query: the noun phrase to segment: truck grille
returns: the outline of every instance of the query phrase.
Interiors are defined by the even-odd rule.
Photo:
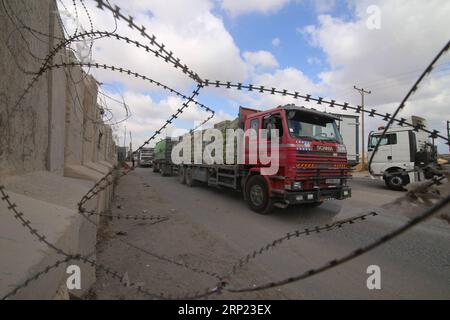
[[[298,163],[324,164],[326,165],[335,164],[347,164],[346,154],[342,153],[324,152],[313,152],[297,151],[297,155],[296,158]]]
[[[317,180],[322,180],[343,177],[347,177],[351,169],[347,165],[347,159],[345,154],[338,154],[331,152],[313,152],[297,151],[296,162],[297,163],[296,170],[296,179]]]

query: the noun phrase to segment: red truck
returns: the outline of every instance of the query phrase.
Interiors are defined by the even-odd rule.
[[[210,186],[225,187],[241,191],[250,208],[254,211],[263,214],[269,214],[274,207],[285,208],[290,205],[298,204],[321,205],[325,200],[337,199],[341,200],[351,196],[351,190],[347,183],[351,176],[351,170],[348,164],[346,149],[338,130],[336,123],[339,119],[330,114],[292,105],[287,105],[264,111],[260,111],[241,107],[237,121],[239,128],[244,130],[251,129],[279,129],[279,165],[277,173],[272,175],[262,175],[262,169],[268,165],[262,165],[259,160],[254,164],[182,164],[177,166],[179,181],[192,187],[200,181]],[[246,160],[249,156],[249,138],[245,137],[243,146]],[[266,147],[270,149],[269,142]]]

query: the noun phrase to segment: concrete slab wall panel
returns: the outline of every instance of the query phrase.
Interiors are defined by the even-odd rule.
[[[31,72],[38,72],[43,61],[64,36],[57,15],[57,5],[55,0],[33,1],[4,1],[4,5],[0,7],[0,41],[2,45],[0,52],[0,185],[5,185],[18,207],[46,237],[62,249],[74,254],[82,254],[95,259],[96,227],[78,213],[78,203],[91,186],[113,168],[116,161],[115,149],[111,127],[103,123],[97,101],[98,82],[79,67],[57,68],[44,72],[32,86],[26,91],[34,76]],[[28,231],[16,220],[4,201],[0,201],[0,251],[7,256],[0,260],[0,270],[7,270],[12,276],[0,280],[0,297],[56,260],[57,254],[31,236]],[[37,299],[68,298],[68,292],[65,288],[66,270],[61,266],[31,284],[11,299]],[[96,197],[87,203],[87,210],[105,210],[109,205],[113,195],[113,187],[109,186]],[[95,269],[89,265],[80,265],[83,273],[83,290],[69,292],[79,296],[86,292],[95,280]],[[61,50],[54,58],[53,63],[66,62],[77,57],[68,50]],[[22,23],[47,35],[40,38],[23,28],[18,28]]]

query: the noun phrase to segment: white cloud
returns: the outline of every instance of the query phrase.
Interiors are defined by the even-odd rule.
[[[262,84],[275,87],[279,89],[296,90],[301,90],[304,92],[314,93],[313,92],[317,93],[317,88],[315,84],[303,73],[299,69],[294,68],[277,69],[275,73],[267,73],[255,75],[254,79],[256,84]]]
[[[291,0],[222,0],[221,7],[230,15],[234,17],[235,16],[256,12],[265,14],[272,13],[276,12],[289,2]]]
[[[162,42],[180,58],[182,63],[187,65],[205,78],[221,78],[243,80],[247,77],[248,70],[232,37],[226,29],[221,19],[212,13],[213,5],[210,0],[180,1],[169,2],[160,0],[144,1],[131,1],[119,0],[114,2],[123,9],[124,14],[133,16],[138,24],[143,24],[150,35],[154,34],[158,41]],[[184,89],[194,82],[185,75],[160,59],[131,44],[127,44],[123,41],[108,38],[95,41],[93,58],[96,62],[115,65],[131,69],[174,87]],[[110,11],[96,9],[94,1],[86,2],[89,7],[90,14],[97,30],[114,30],[114,24]],[[138,31],[130,29],[124,21],[118,21],[117,33],[139,41],[143,44],[148,44],[149,40],[143,38]],[[153,90],[152,86],[140,80],[127,77],[123,77],[119,80],[134,90]],[[104,82],[117,80],[117,73],[109,71],[97,70],[93,73]],[[90,28],[87,17],[80,13],[80,18],[86,31]],[[72,5],[66,0],[68,9]]]
[[[271,52],[262,50],[261,51],[251,52],[247,51],[243,53],[244,58],[247,63],[252,66],[255,67],[267,68],[268,69],[276,68],[280,65],[276,59]]]
[[[417,75],[450,37],[450,2],[409,0],[405,1],[359,1],[350,3],[356,14],[355,18],[350,21],[328,15],[320,15],[318,24],[299,29],[313,45],[323,50],[329,69],[320,74],[321,83],[317,84],[296,68],[281,68],[273,55],[267,51],[246,52],[242,54],[220,18],[213,14],[214,2],[210,0],[178,1],[137,1],[114,0],[115,2],[159,39],[185,63],[205,78],[235,81],[249,81],[256,84],[314,94],[324,94],[353,103],[359,103],[359,95],[352,89],[355,84],[372,90],[373,94],[367,97],[367,104],[390,113],[409,88]],[[132,110],[134,115],[126,124],[136,132],[137,139],[144,139],[151,131],[159,127],[181,103],[179,99],[169,96],[157,101],[147,95],[159,90],[141,80],[123,76],[118,77],[118,72],[95,70],[94,74],[100,82],[118,82],[125,85],[124,95]],[[134,47],[112,39],[96,41],[94,59],[98,62],[121,66],[135,70],[187,93],[194,82],[178,70]],[[429,118],[431,126],[444,129],[442,114],[448,114],[447,92],[450,85],[448,78],[440,77],[439,81],[431,81],[424,84],[412,103],[408,104],[405,113],[412,112]],[[280,9],[288,0],[239,1],[223,0],[220,5],[232,16],[253,12],[271,13]],[[288,102],[296,102],[289,98],[277,97],[268,94],[252,96],[245,92],[225,90],[215,90],[214,92],[236,103],[244,102],[255,107],[265,106],[269,107]],[[96,9],[94,1],[88,1],[89,10],[97,30],[114,30],[114,22],[109,12]],[[372,4],[379,5],[382,15],[381,30],[368,30],[366,26],[366,8]],[[123,21],[119,21],[118,33],[148,43],[136,30],[129,29]],[[192,107],[184,116],[190,121],[204,119],[202,112]],[[315,7],[320,12],[330,12],[333,1],[323,1]],[[219,110],[218,119],[233,118],[225,112]],[[88,19],[80,13],[85,29],[89,29]],[[313,56],[309,58],[308,63],[317,63]],[[280,45],[274,38],[271,45]],[[72,1],[65,0],[70,8]],[[116,117],[121,118],[119,109]]]
[[[267,72],[265,73],[254,74],[253,79],[253,83],[256,85],[263,85],[267,88],[276,88],[280,90],[286,89],[291,92],[298,91],[302,93],[317,94],[321,91],[321,88],[310,79],[301,71],[295,68],[289,67],[282,69],[278,69],[271,73]],[[248,97],[248,102],[250,106],[257,108],[261,108],[265,109],[287,104],[291,103],[305,105],[303,101],[298,100],[288,96],[284,97],[280,95],[273,95],[269,93],[262,94],[255,94]]]
[[[319,15],[319,24],[300,29],[313,46],[321,48],[326,55],[330,69],[319,75],[330,96],[356,104],[361,102],[359,95],[353,88],[353,84],[373,91],[366,99],[366,104],[380,109],[385,112],[392,112],[420,74],[450,37],[450,1],[425,1],[415,0],[401,1],[382,0],[378,1],[358,1],[354,3],[356,18],[349,22],[329,15]],[[431,127],[444,130],[443,121],[439,119],[439,114],[448,114],[448,103],[438,97],[444,92],[448,92],[450,81],[448,74],[437,78],[422,86],[405,109],[402,115],[409,115],[413,112],[428,119]],[[381,10],[381,30],[369,30],[366,26],[367,15],[366,10],[368,6],[376,4]],[[375,122],[379,124],[382,120],[376,118]]]
[[[331,11],[335,8],[336,4],[336,1],[334,0],[315,0],[313,1],[315,6],[316,12],[320,14],[327,13]]]
[[[277,47],[279,47],[281,43],[281,40],[279,38],[276,38],[272,39],[272,46]]]
[[[114,3],[123,9],[124,14],[133,16],[137,25],[144,25],[150,35],[154,34],[159,42],[162,42],[180,58],[182,63],[186,64],[206,79],[229,79],[235,81],[242,81],[248,78],[250,66],[242,59],[240,51],[220,18],[212,13],[214,5],[211,0],[177,1],[164,1],[160,0],[144,1],[115,0]],[[134,146],[144,142],[155,130],[160,128],[165,122],[181,105],[183,101],[172,95],[167,95],[159,88],[140,79],[106,70],[91,69],[90,71],[100,82],[118,84],[123,88],[123,95],[133,114],[131,118],[115,127],[117,134],[123,136],[124,126],[133,133]],[[162,60],[130,44],[110,38],[95,40],[93,58],[95,62],[127,68],[168,85],[189,95],[195,82]],[[171,128],[181,132],[185,130],[180,127],[191,128],[211,115],[198,107],[190,106]],[[115,24],[110,11],[96,9],[94,0],[86,3],[96,30],[111,31],[115,29]],[[118,20],[117,34],[137,40],[144,44],[149,44],[148,40],[142,37],[138,31],[130,29],[125,22]],[[109,101],[110,107],[113,111],[115,120],[125,119],[124,107]],[[219,108],[216,108],[216,117],[211,123],[233,117]],[[85,30],[89,30],[90,26],[86,15],[80,10],[79,16]],[[68,9],[73,8],[70,0],[64,0]],[[120,100],[119,96],[108,93]],[[159,98],[152,98],[153,93]]]
[[[156,130],[160,129],[167,119],[179,109],[182,103],[181,99],[170,96],[159,101],[155,101],[151,96],[145,94],[128,91],[123,94],[123,98],[131,110],[132,116],[129,120],[116,126],[115,130],[119,136],[122,136],[125,129],[132,132],[135,147],[142,145]],[[162,136],[157,138],[158,142],[161,137],[167,136],[178,136],[187,131],[186,127],[190,129],[198,125],[211,115],[210,113],[192,103],[181,115],[175,123],[169,126],[167,130],[163,132]],[[126,112],[122,105],[115,103],[107,99],[108,105],[117,120],[125,118]],[[227,119],[231,119],[234,117],[219,109],[209,125],[210,126],[214,123]],[[105,92],[111,97],[120,101],[123,100],[121,96],[117,94]],[[180,124],[184,124],[181,128]]]
[[[322,63],[322,62],[319,58],[315,57],[308,57],[307,59],[307,63],[311,65],[321,65]]]

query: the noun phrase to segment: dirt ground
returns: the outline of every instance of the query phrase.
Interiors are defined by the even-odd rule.
[[[298,206],[278,210],[269,216],[259,215],[249,209],[239,193],[200,185],[193,188],[180,184],[175,177],[163,177],[148,168],[138,168],[119,181],[110,215],[125,215],[164,216],[167,220],[156,223],[152,221],[108,220],[100,227],[97,261],[124,276],[124,281],[142,286],[148,292],[178,298],[215,288],[220,281],[216,276],[227,274],[235,263],[251,252],[294,230],[328,224],[375,210],[378,216],[335,231],[317,234],[285,242],[269,253],[261,255],[243,268],[227,282],[231,288],[251,287],[297,275],[347,254],[404,224],[424,209],[420,202],[398,201],[406,192],[388,190],[381,181],[356,176],[351,182],[353,197],[344,201],[330,201],[317,208]],[[450,225],[443,219],[437,216],[381,247],[338,267],[305,280],[274,288],[245,294],[236,294],[225,291],[219,295],[211,295],[208,299],[399,299],[440,299],[450,297],[448,264],[449,258]],[[97,267],[97,282],[86,299],[152,299],[156,297],[139,293],[135,286],[127,287]],[[367,267],[375,264],[382,269],[382,290],[367,290]],[[441,193],[449,192],[447,186],[441,186]]]
[[[114,215],[157,215],[167,217],[167,220],[157,223],[150,221],[130,221],[113,219],[105,222],[100,229],[97,258],[98,262],[117,271],[132,283],[143,286],[147,291],[157,294],[162,294],[178,297],[215,287],[219,280],[215,277],[208,274],[195,272],[183,266],[179,266],[163,260],[167,258],[178,263],[187,264],[191,267],[222,275],[230,271],[234,263],[242,256],[217,237],[203,229],[201,225],[195,223],[182,216],[178,211],[162,201],[157,192],[158,186],[145,183],[135,171],[121,179],[116,191],[116,197],[110,213]],[[99,270],[97,274],[97,282],[87,297],[93,299],[149,299],[150,297],[138,292],[135,288],[125,286]],[[245,294],[221,293],[219,299],[286,299],[281,290],[275,290]],[[247,285],[253,281],[252,275],[261,279],[258,275],[258,265],[250,265],[244,268],[244,276],[233,277],[233,285]],[[211,299],[219,297],[214,294]]]

